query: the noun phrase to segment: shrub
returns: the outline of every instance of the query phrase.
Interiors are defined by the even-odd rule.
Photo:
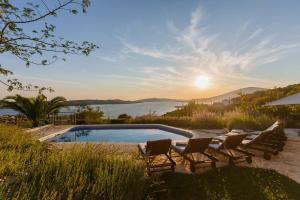
[[[101,111],[99,107],[95,108],[93,108],[89,106],[84,106],[79,108],[76,114],[77,118],[77,124],[97,124],[102,123],[102,118],[104,115],[103,111]]]
[[[129,119],[133,118],[129,115],[125,113],[124,114],[120,114],[118,117],[118,119]]]

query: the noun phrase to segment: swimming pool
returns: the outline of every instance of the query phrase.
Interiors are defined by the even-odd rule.
[[[163,125],[159,125],[153,124],[151,125],[141,124],[138,125],[109,125],[87,126],[78,126],[70,129],[64,133],[49,139],[48,141],[53,142],[97,142],[128,143],[140,143],[153,140],[165,139],[178,140],[186,140],[194,135],[189,132],[185,130]]]

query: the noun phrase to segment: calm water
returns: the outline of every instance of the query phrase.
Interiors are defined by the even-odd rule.
[[[157,129],[106,129],[102,130],[82,130],[70,131],[66,133],[50,139],[50,141],[63,142],[73,142],[77,141],[82,142],[116,142],[135,143],[139,143],[154,140],[162,139],[183,140],[187,140],[188,138],[177,134]]]
[[[100,107],[100,109],[104,112],[106,117],[112,118],[116,118],[117,116],[121,114],[126,113],[132,116],[138,116],[145,115],[150,113],[154,113],[157,115],[162,115],[168,112],[175,110],[175,106],[180,106],[184,104],[183,102],[146,102],[146,103],[124,104],[114,104],[96,105],[92,105],[92,107]],[[14,111],[9,109],[0,109],[0,115],[14,115],[18,113]],[[78,107],[71,106],[70,107],[62,108],[61,110],[62,112],[71,111],[76,111]]]

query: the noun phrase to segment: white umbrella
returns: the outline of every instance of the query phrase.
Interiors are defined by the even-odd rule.
[[[265,105],[269,106],[284,105],[295,105],[299,104],[300,106],[300,93],[298,93],[293,95],[292,95],[281,99],[270,102]]]

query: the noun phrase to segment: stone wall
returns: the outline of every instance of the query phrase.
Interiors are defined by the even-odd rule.
[[[3,115],[5,116],[0,116],[0,123],[12,125],[16,125],[21,123],[28,122],[28,119],[24,116],[17,116],[7,115]]]

